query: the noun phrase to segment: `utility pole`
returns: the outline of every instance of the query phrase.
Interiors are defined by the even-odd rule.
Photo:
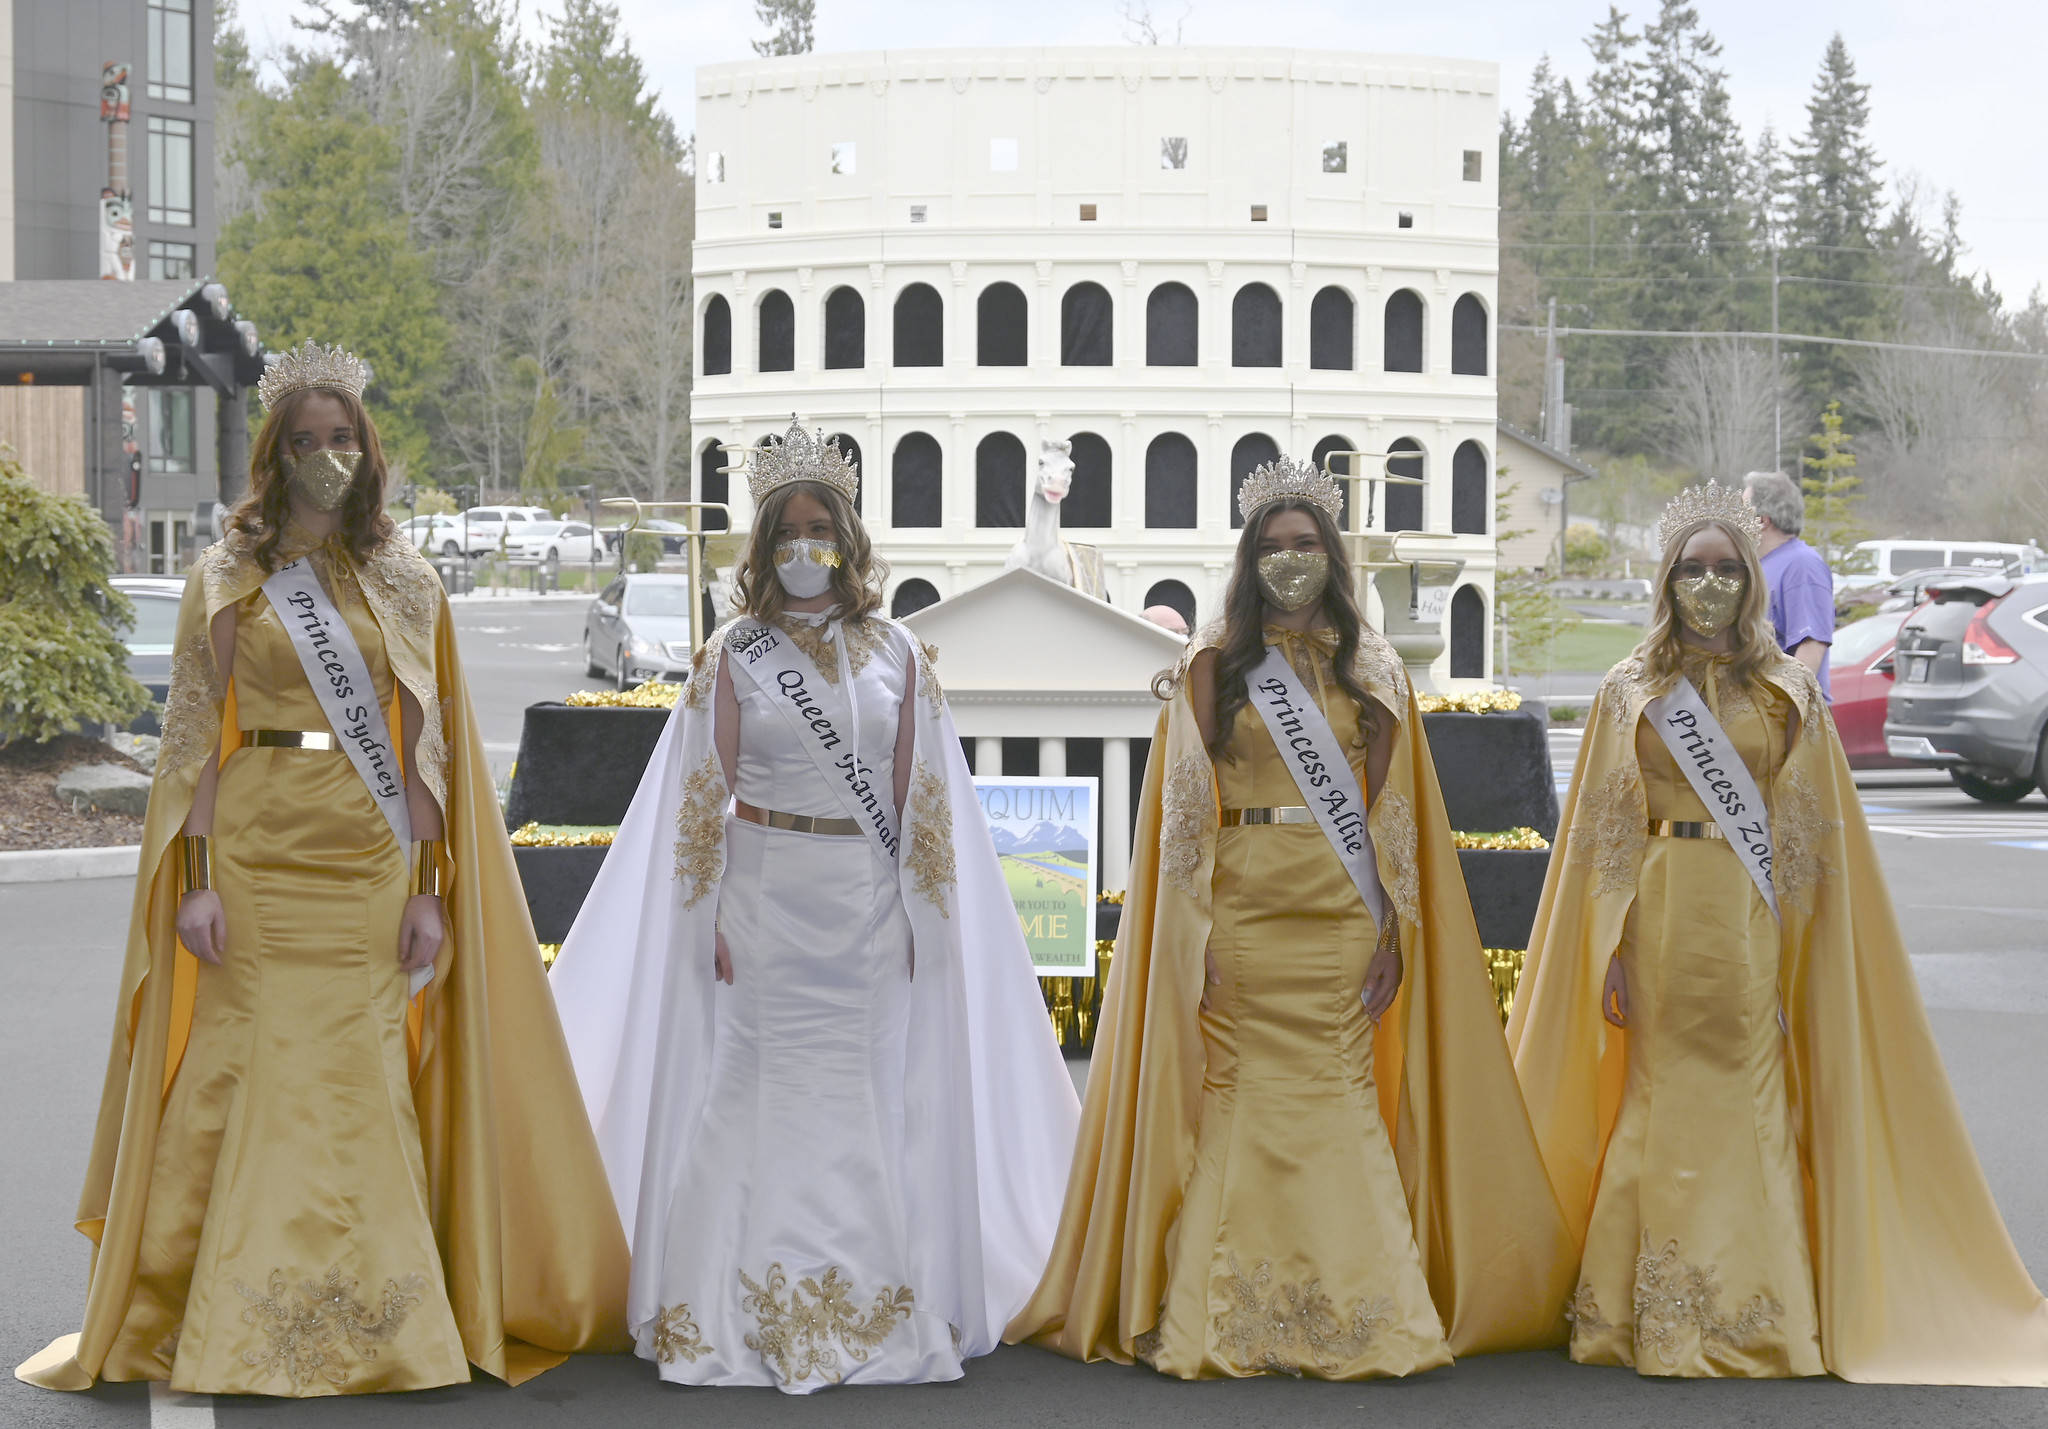
[[[1774,452],[1773,468],[1783,470],[1782,415],[1782,394],[1783,382],[1780,360],[1779,334],[1780,328],[1779,303],[1779,253],[1775,225],[1768,230],[1772,270],[1771,293],[1771,352],[1773,368]]]
[[[1548,300],[1545,351],[1543,370],[1543,391],[1539,427],[1540,434],[1545,441],[1554,445],[1553,436],[1556,419],[1555,372],[1557,361],[1556,297],[1552,295]]]

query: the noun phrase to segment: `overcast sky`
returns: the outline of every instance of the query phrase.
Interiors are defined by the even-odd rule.
[[[1706,24],[1720,39],[1738,116],[1751,139],[1767,121],[1785,135],[1803,128],[1805,101],[1830,34],[1840,29],[1871,95],[1873,137],[1891,182],[1916,175],[1931,198],[1950,188],[1960,197],[1969,265],[1987,271],[2010,303],[2021,303],[2036,285],[2048,290],[2048,160],[2042,149],[2042,56],[2048,53],[2048,7],[2035,0],[1955,0],[1944,8],[1912,0],[1695,0]],[[1182,39],[1190,45],[1275,45],[1491,59],[1501,66],[1504,105],[1520,113],[1530,72],[1543,53],[1575,80],[1589,68],[1583,37],[1605,13],[1605,0],[1432,0],[1395,6],[1350,0],[1153,0],[1152,13],[1165,31],[1185,11]],[[1028,4],[965,0],[817,0],[819,51],[974,45],[1112,44],[1126,37],[1118,0],[1032,0]],[[617,0],[627,30],[680,131],[691,131],[695,66],[751,57],[748,41],[759,33],[751,0]],[[244,23],[258,52],[288,41],[299,0],[239,0]],[[529,24],[552,0],[519,0]],[[1655,11],[1655,0],[1623,6],[1638,19]]]

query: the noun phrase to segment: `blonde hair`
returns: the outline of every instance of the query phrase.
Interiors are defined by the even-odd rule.
[[[1743,684],[1757,683],[1763,671],[1777,662],[1780,652],[1768,613],[1768,594],[1755,546],[1745,532],[1721,520],[1705,519],[1685,526],[1666,544],[1659,561],[1654,588],[1654,602],[1647,633],[1634,650],[1653,689],[1666,689],[1677,681],[1685,648],[1679,633],[1681,625],[1672,592],[1673,571],[1688,541],[1711,526],[1727,535],[1744,565],[1747,579],[1742,600],[1731,626],[1730,669]]]
[[[832,521],[842,563],[830,573],[830,588],[842,619],[865,617],[882,607],[888,564],[875,554],[870,537],[852,503],[838,491],[819,482],[795,481],[776,488],[760,503],[745,552],[735,569],[732,579],[736,609],[765,622],[774,620],[785,610],[787,595],[777,575],[775,558],[776,532],[790,499],[799,493],[811,496],[823,506]]]

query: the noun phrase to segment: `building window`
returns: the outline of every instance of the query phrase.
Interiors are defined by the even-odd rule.
[[[830,172],[835,175],[852,175],[856,173],[856,144],[852,141],[833,142],[830,148]]]
[[[1069,495],[1060,503],[1062,528],[1108,528],[1112,520],[1112,452],[1108,441],[1096,433],[1080,432],[1070,437],[1070,455],[1073,465],[1072,482]]]
[[[1384,312],[1384,369],[1389,372],[1420,372],[1424,370],[1423,353],[1424,309],[1421,297],[1412,290],[1403,289],[1395,292],[1387,299]]]
[[[1323,173],[1346,173],[1348,169],[1348,140],[1331,140],[1324,142],[1321,148],[1321,168]]]
[[[1398,211],[1397,216],[1397,229],[1412,229],[1414,225],[1413,213],[1409,211]]]
[[[1063,295],[1061,307],[1061,366],[1110,366],[1113,361],[1113,303],[1107,290],[1092,281],[1072,285]]]
[[[896,298],[893,313],[893,365],[900,367],[939,367],[943,365],[943,301],[937,291],[928,284],[914,283],[905,288]]]
[[[1262,283],[1249,283],[1240,289],[1233,300],[1232,315],[1232,366],[1237,367],[1278,367],[1282,365],[1281,302],[1274,290]]]
[[[1354,302],[1346,291],[1338,286],[1327,286],[1318,292],[1312,301],[1310,313],[1310,364],[1312,369],[1335,370],[1352,370],[1354,366]]]
[[[1028,307],[1024,292],[1013,284],[998,281],[983,290],[977,301],[977,366],[1026,366],[1028,361]]]
[[[1164,170],[1186,170],[1188,155],[1188,139],[1183,136],[1161,137],[1160,144],[1160,167]]]
[[[729,475],[722,470],[726,464],[726,457],[716,442],[709,442],[702,448],[699,459],[697,499],[702,502],[724,504],[729,501]],[[703,512],[701,516],[701,530],[729,530],[729,515],[723,512]]]
[[[1025,525],[1024,506],[1026,490],[1026,456],[1023,444],[1016,436],[1006,432],[997,432],[983,438],[976,448],[976,502],[975,525],[982,528],[1021,528]]]
[[[1451,528],[1454,533],[1484,535],[1489,529],[1490,504],[1488,500],[1487,461],[1485,452],[1479,443],[1467,440],[1459,445],[1452,456]]]
[[[196,277],[196,244],[152,239],[147,244],[147,277],[153,280],[172,279],[190,279]]]
[[[909,214],[910,222],[914,224],[922,224],[927,221],[928,207],[922,204],[910,205]]]
[[[148,0],[146,14],[147,94],[149,98],[187,104],[193,103],[193,35],[192,0]]]
[[[190,520],[188,516],[169,513],[151,513],[150,524],[149,574],[177,575],[184,569],[183,551],[190,538]]]
[[[990,168],[992,172],[1016,172],[1019,167],[1019,141],[1014,138],[990,138]]]
[[[1311,460],[1317,471],[1327,470],[1327,462],[1334,453],[1359,450],[1356,441],[1341,435],[1331,435],[1324,438],[1314,446]],[[1340,531],[1350,531],[1350,514],[1353,483],[1340,479],[1351,472],[1351,462],[1345,461],[1333,475],[1339,476],[1338,483],[1341,495],[1340,511],[1337,520]]]
[[[1384,529],[1389,532],[1423,529],[1423,487],[1419,485],[1404,485],[1387,484]],[[1390,476],[1421,478],[1425,475],[1424,460],[1420,444],[1411,438],[1400,438],[1391,443],[1388,448],[1390,455],[1384,468]]]
[[[1198,335],[1199,313],[1198,301],[1191,289],[1177,282],[1168,282],[1155,287],[1148,297],[1146,328],[1146,362],[1148,366],[1194,366],[1198,364]]]
[[[793,371],[794,365],[794,317],[792,300],[783,291],[771,289],[762,297],[758,309],[758,352],[757,371],[764,373]]]
[[[185,473],[195,470],[193,392],[184,388],[146,388],[148,460],[151,471]]]
[[[1280,454],[1277,444],[1268,436],[1262,433],[1251,433],[1240,439],[1233,447],[1231,458],[1230,512],[1232,529],[1243,527],[1243,517],[1239,508],[1238,499],[1241,487],[1257,467],[1276,461]]]
[[[1460,297],[1453,306],[1451,341],[1451,369],[1453,374],[1486,376],[1488,371],[1488,320],[1484,303],[1477,295],[1468,293]]]
[[[1192,441],[1181,433],[1167,432],[1153,439],[1146,451],[1145,482],[1145,524],[1148,529],[1194,529],[1197,523],[1197,453]],[[1161,603],[1148,599],[1147,604]]]
[[[147,162],[148,220],[155,223],[190,227],[194,222],[194,127],[192,121],[151,114],[147,121]]]
[[[1467,584],[1457,590],[1450,603],[1448,648],[1451,678],[1483,678],[1485,674],[1487,624],[1484,598],[1474,586]]]
[[[767,215],[767,227],[771,230],[781,230],[784,224],[782,211],[770,211]]]
[[[700,350],[700,371],[705,376],[731,374],[731,314],[728,302],[722,295],[713,295],[706,305],[703,322],[703,332]]]
[[[891,601],[891,618],[900,618],[938,603],[940,598],[936,587],[928,581],[916,577],[904,581],[898,588]]]
[[[1196,603],[1192,591],[1182,582],[1169,579],[1155,583],[1147,591],[1144,598],[1144,608],[1148,610],[1157,606],[1165,606],[1177,612],[1189,631],[1195,630]]]
[[[1469,182],[1480,182],[1482,178],[1482,150],[1463,150],[1463,180]]]
[[[710,151],[705,154],[703,174],[705,184],[723,184],[726,180],[726,157],[722,151]]]
[[[937,440],[927,433],[911,431],[898,442],[892,460],[889,524],[894,528],[936,528],[942,525],[943,505],[943,463],[942,450]]]
[[[829,369],[859,369],[865,366],[865,317],[864,300],[854,288],[842,285],[828,294],[825,303],[824,368]]]
[[[1098,205],[1092,203],[1083,203],[1078,206],[1079,212],[1079,221],[1096,221]]]
[[[1268,222],[1268,205],[1262,204],[1255,204],[1250,206],[1250,221],[1257,222]]]

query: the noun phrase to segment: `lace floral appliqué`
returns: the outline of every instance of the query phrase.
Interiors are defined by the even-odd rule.
[[[1207,758],[1199,753],[1184,754],[1169,767],[1162,792],[1162,821],[1159,865],[1161,876],[1186,896],[1195,897],[1205,846],[1216,826],[1213,770]]]
[[[936,670],[937,649],[932,645],[919,640],[922,658],[918,662],[918,674],[917,685],[919,697],[925,699],[934,718],[941,716],[946,710],[946,698]]]
[[[741,1307],[756,1318],[758,1330],[745,1336],[746,1347],[759,1353],[786,1385],[819,1376],[831,1384],[841,1380],[841,1352],[856,1363],[864,1362],[913,1311],[916,1299],[908,1286],[882,1287],[864,1311],[853,1307],[852,1286],[839,1267],[831,1267],[821,1279],[804,1277],[784,1300],[788,1282],[780,1261],[771,1265],[763,1285],[741,1271],[740,1279],[747,1292]]]
[[[1772,873],[1774,886],[1782,899],[1809,908],[1815,888],[1828,874],[1827,853],[1836,825],[1827,817],[1818,794],[1803,770],[1795,770],[1777,784],[1772,814],[1773,856]]]
[[[702,1356],[714,1352],[713,1347],[706,1344],[686,1302],[663,1309],[653,1325],[652,1346],[656,1361],[670,1365],[680,1358],[693,1363]]]
[[[1353,677],[1367,693],[1386,692],[1389,708],[1398,715],[1406,709],[1408,686],[1405,667],[1394,647],[1377,631],[1362,627],[1353,667]]]
[[[178,645],[173,657],[163,718],[159,760],[160,772],[168,774],[204,761],[218,745],[224,695],[206,627],[202,627]]]
[[[1599,783],[1581,789],[1569,833],[1569,858],[1572,863],[1589,866],[1595,874],[1594,898],[1620,889],[1632,888],[1639,872],[1643,850],[1647,840],[1647,818],[1633,769],[1621,766],[1610,771]]]
[[[1413,806],[1406,796],[1387,789],[1370,806],[1368,817],[1374,843],[1385,855],[1385,863],[1392,866],[1394,880],[1384,887],[1399,918],[1411,924],[1420,924],[1418,853],[1418,834]]]
[[[1594,1335],[1613,1328],[1602,1316],[1590,1283],[1581,1283],[1564,1308],[1564,1319],[1573,1326],[1573,1334]]]
[[[401,1280],[387,1280],[375,1308],[356,1298],[357,1282],[333,1267],[320,1285],[307,1280],[293,1288],[282,1270],[272,1270],[264,1292],[235,1281],[235,1288],[249,1303],[241,1315],[244,1322],[261,1330],[267,1341],[266,1347],[243,1352],[243,1364],[283,1377],[296,1391],[319,1381],[337,1389],[345,1387],[354,1361],[376,1360],[380,1346],[392,1340],[430,1287],[426,1278],[417,1272]]]
[[[916,763],[909,794],[911,831],[905,865],[914,878],[917,893],[935,906],[942,917],[949,917],[945,895],[955,882],[957,874],[953,840],[953,821],[947,783],[920,758]]]
[[[408,636],[430,647],[441,598],[441,586],[433,568],[404,542],[389,542],[362,562],[359,575],[371,604],[380,616],[394,619]]]
[[[1667,1365],[1682,1351],[1681,1341],[1686,1330],[1696,1331],[1702,1345],[1715,1344],[1733,1349],[1745,1348],[1761,1330],[1771,1327],[1784,1308],[1777,1300],[1760,1294],[1751,1297],[1739,1315],[1729,1318],[1719,1311],[1720,1286],[1714,1266],[1701,1267],[1683,1261],[1676,1239],[1667,1241],[1660,1252],[1652,1252],[1649,1232],[1645,1228],[1637,1261],[1633,1304],[1637,1347],[1649,1347]]]
[[[1379,1329],[1389,1322],[1394,1307],[1390,1298],[1383,1296],[1357,1302],[1347,1320],[1340,1318],[1334,1304],[1315,1278],[1305,1284],[1283,1283],[1268,1297],[1271,1265],[1262,1260],[1247,1277],[1232,1254],[1224,1289],[1231,1306],[1212,1320],[1220,1351],[1239,1369],[1301,1376],[1307,1369],[1332,1374],[1363,1352]]]
[[[703,764],[686,777],[676,817],[675,876],[687,889],[683,907],[691,908],[716,887],[723,870],[725,838],[724,819],[726,792],[723,776],[715,756],[707,756]]]
[[[808,657],[826,683],[836,687],[840,680],[839,658],[832,641],[827,639],[824,626],[785,615],[775,625]],[[836,640],[844,642],[849,672],[857,677],[885,642],[887,626],[877,621],[857,619],[836,622]]]

